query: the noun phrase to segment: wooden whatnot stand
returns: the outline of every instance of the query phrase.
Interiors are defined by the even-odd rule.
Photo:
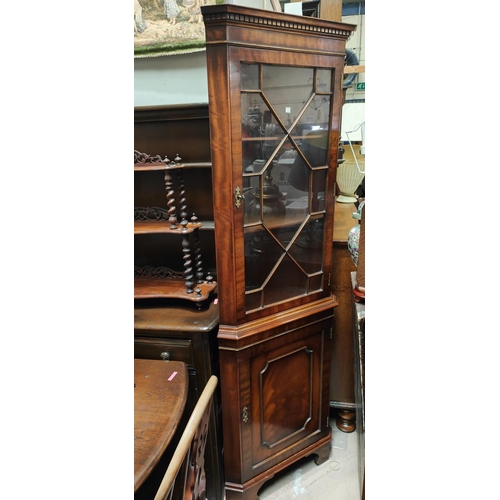
[[[179,250],[182,255],[184,271],[180,272],[164,266],[159,267],[151,266],[134,266],[134,299],[166,298],[171,299],[182,299],[192,301],[201,309],[201,303],[207,300],[216,287],[216,283],[210,274],[204,275],[202,264],[199,230],[202,226],[195,214],[190,217],[187,211],[186,188],[183,173],[184,165],[180,162],[181,158],[177,157],[172,162],[166,157],[163,161],[159,156],[153,157],[134,149],[134,172],[154,172],[159,170],[164,172],[164,183],[166,194],[166,202],[164,207],[134,207],[134,235],[168,234],[180,239]]]

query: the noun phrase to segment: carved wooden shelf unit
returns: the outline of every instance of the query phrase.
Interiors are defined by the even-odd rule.
[[[163,171],[166,194],[166,207],[134,207],[134,235],[157,234],[167,234],[179,238],[180,242],[178,247],[183,256],[184,269],[181,273],[168,267],[140,266],[134,266],[134,299],[173,298],[189,300],[198,304],[208,299],[210,295],[216,288],[216,283],[209,272],[206,277],[203,272],[199,230],[202,226],[194,212],[190,217],[187,211],[186,188],[182,171],[186,166],[180,162],[181,158],[177,157],[172,161],[167,158],[163,159],[159,156],[153,157],[138,151],[134,151],[134,171],[139,172]],[[166,250],[166,262],[168,262],[168,252],[173,250]],[[205,166],[196,163],[195,166]]]

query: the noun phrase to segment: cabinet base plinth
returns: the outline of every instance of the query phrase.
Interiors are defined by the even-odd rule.
[[[265,482],[273,478],[276,473],[291,465],[300,459],[313,454],[317,456],[313,459],[317,465],[321,465],[327,461],[330,455],[331,447],[331,428],[329,434],[319,441],[284,460],[243,484],[229,482],[225,482],[226,500],[259,500],[258,492]]]

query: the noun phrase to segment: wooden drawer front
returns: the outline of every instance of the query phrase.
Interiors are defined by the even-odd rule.
[[[194,353],[192,340],[188,339],[156,339],[136,337],[134,343],[134,357],[142,359],[162,359],[176,361],[182,361],[186,363],[190,369],[194,367]]]

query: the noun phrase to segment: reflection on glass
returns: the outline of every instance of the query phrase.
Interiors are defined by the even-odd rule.
[[[269,226],[281,224],[286,214],[286,210],[285,205],[282,199],[282,194],[273,179],[272,175],[273,165],[271,164],[264,172],[259,178],[258,184],[254,187],[248,190],[245,198],[246,202],[245,209],[245,223],[251,223],[258,222],[265,219]],[[255,181],[256,176],[252,176],[251,180]]]
[[[245,296],[246,306],[246,310],[249,311],[257,309],[262,307],[262,290],[253,290],[248,292],[247,292]]]
[[[297,216],[292,219],[287,219],[286,225],[281,225],[274,227],[266,225],[273,236],[283,247],[284,249],[289,250],[291,245],[293,244],[296,237],[300,232],[304,224],[308,219],[304,212],[303,214],[297,214]]]
[[[327,180],[329,141],[328,127],[330,116],[332,89],[332,70],[251,64],[242,64],[241,80],[242,138],[242,161],[245,201],[244,227],[245,245],[246,309],[250,311],[323,289],[323,254],[325,238],[324,229],[325,204],[324,193]]]
[[[283,258],[285,251],[264,228],[258,227],[246,233],[245,238],[245,260],[246,288],[249,290],[262,287],[272,272],[278,261]]]
[[[276,271],[271,275],[268,283],[264,290],[264,299],[263,307],[277,302],[299,296],[305,293],[307,289],[307,276],[288,255],[282,261]]]
[[[288,130],[292,124],[299,115],[304,105],[310,98],[313,93],[314,72],[313,68],[304,68],[263,65],[263,92],[269,102],[271,107],[275,110],[279,118],[285,125]]]
[[[311,274],[320,272],[322,268],[323,250],[324,223],[323,218],[318,218],[314,219],[310,219],[301,231],[294,244],[290,248],[289,253],[293,258],[307,274]]]
[[[332,70],[328,69],[317,69],[317,81],[316,92],[331,92],[332,86]]]
[[[259,65],[255,64],[249,64],[241,63],[241,90],[259,90]]]
[[[313,276],[310,278],[309,283],[308,293],[313,293],[311,292],[320,291],[322,288],[322,284],[323,276],[324,275],[320,274],[319,275]]]
[[[271,158],[279,157],[281,154],[284,140],[286,135],[286,131],[282,129],[280,125],[276,123],[266,123],[263,127],[264,140],[262,150],[263,159],[267,161]]]
[[[247,173],[247,168],[256,160],[261,160],[264,158],[263,153],[263,144],[265,140],[263,131],[264,127],[264,115],[268,116],[269,111],[261,95],[257,93],[241,93],[241,109],[246,110],[246,114],[242,117],[242,162],[243,174]]]
[[[311,182],[312,190],[312,195],[311,212],[313,213],[325,210],[325,202],[324,191],[326,184],[326,180],[327,170],[319,170],[312,172],[312,184]]]
[[[244,225],[257,223],[262,221],[262,215],[260,203],[261,183],[262,175],[254,175],[249,178],[250,184],[246,191],[245,197]]]

